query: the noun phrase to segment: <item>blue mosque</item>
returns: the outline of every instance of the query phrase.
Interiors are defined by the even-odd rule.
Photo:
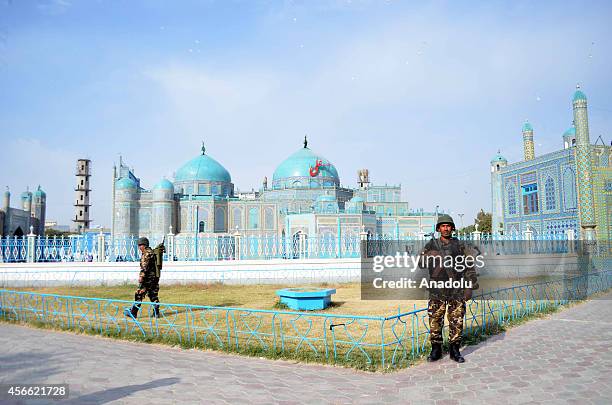
[[[524,158],[521,162],[510,163],[498,152],[491,161],[492,224],[494,233],[521,234],[529,229],[534,235],[561,233],[573,233],[575,238],[588,239],[612,240],[612,148],[599,137],[595,143],[591,143],[589,132],[586,95],[578,88],[572,97],[573,124],[562,136],[563,149],[536,156],[534,146],[534,127],[527,121],[522,128]]]
[[[409,210],[408,202],[401,200],[401,186],[377,185],[371,184],[367,169],[359,170],[356,187],[348,188],[341,186],[339,173],[331,161],[310,149],[306,137],[302,146],[279,164],[273,174],[271,183],[265,176],[260,190],[243,193],[236,190],[229,171],[209,154],[203,145],[200,153],[177,170],[173,182],[163,178],[150,189],[146,189],[131,169],[121,162],[113,170],[113,211],[112,234],[119,237],[135,235],[146,236],[158,241],[168,233],[190,236],[204,234],[230,235],[237,232],[244,235],[294,236],[301,233],[307,236],[358,237],[363,230],[371,235],[384,235],[390,238],[406,237],[432,232],[436,214]]]
[[[0,236],[22,236],[30,233],[30,226],[33,233],[37,235],[44,235],[45,227],[46,205],[46,194],[40,186],[33,192],[27,190],[21,194],[20,199],[21,207],[17,208],[11,207],[11,194],[8,187],[3,196],[3,204],[0,208]]]

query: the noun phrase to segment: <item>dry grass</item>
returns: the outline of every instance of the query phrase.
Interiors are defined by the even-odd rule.
[[[297,286],[293,285],[235,285],[192,283],[179,285],[162,285],[159,294],[161,302],[166,303],[273,310],[278,309],[277,304],[278,298],[275,293],[278,289]],[[360,283],[349,283],[339,284],[323,283],[315,286],[327,288],[335,288],[337,293],[332,296],[332,305],[324,311],[314,311],[329,314],[337,314],[371,316],[390,316],[399,313],[427,307],[427,300],[361,300]],[[116,286],[71,286],[10,288],[14,290],[51,294],[125,300],[132,301],[137,285],[118,285]],[[481,280],[481,289],[477,292],[523,284],[530,284],[542,281],[542,277],[536,278],[509,279],[503,280]]]
[[[200,284],[193,284],[160,286],[160,301],[166,303],[245,308],[274,310],[278,299],[275,293],[278,289],[296,286],[266,285],[242,285]],[[359,315],[384,316],[396,314],[399,308],[404,312],[417,308],[426,307],[426,301],[403,301],[399,300],[379,301],[362,301],[359,283],[333,285],[323,284],[317,286],[328,288],[335,288],[337,293],[332,296],[332,306],[325,310],[324,313]],[[11,288],[16,290],[40,293],[126,300],[132,300],[136,289],[136,285],[121,285],[119,286],[71,287]]]

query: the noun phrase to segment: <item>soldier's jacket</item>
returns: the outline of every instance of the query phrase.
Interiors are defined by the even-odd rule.
[[[147,246],[141,256],[140,263],[140,271],[139,276],[145,284],[154,283],[156,279],[156,266],[155,255],[153,249]]]
[[[481,254],[479,249],[474,246],[456,238],[451,238],[446,244],[440,239],[431,239],[425,246],[421,255],[425,255],[429,252],[438,251],[443,259],[448,256],[455,258],[458,256],[470,256],[475,257]],[[455,281],[463,280],[472,282],[472,290],[479,289],[476,270],[474,266],[468,267],[466,265],[463,271],[458,271],[453,267],[443,267],[436,277],[434,275],[435,265],[428,265],[430,280],[441,281],[445,281],[451,279]],[[453,289],[443,289],[433,288],[429,290],[430,295],[430,299],[454,299],[463,300],[464,293],[464,289],[459,288]]]

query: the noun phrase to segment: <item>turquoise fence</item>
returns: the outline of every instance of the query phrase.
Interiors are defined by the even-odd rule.
[[[361,254],[361,243],[368,242],[368,253],[397,241],[408,243],[419,243],[428,239],[423,235],[403,236],[399,239],[388,235],[348,234],[339,236],[327,234],[311,236],[300,234],[285,236],[273,234],[252,235],[226,234],[220,235],[199,234],[191,236],[183,235],[167,235],[164,240],[167,251],[165,261],[261,260],[272,259],[300,259],[359,258]],[[105,262],[138,261],[140,257],[136,236],[112,237],[107,234],[90,234],[64,237],[45,237],[33,235],[4,237],[0,239],[0,263],[27,262]],[[513,235],[463,234],[457,236],[461,239],[477,242],[484,253],[493,254],[574,253],[578,241],[568,239],[565,233],[544,233],[531,237],[528,241]],[[162,238],[151,241],[153,245],[162,242]]]
[[[426,308],[418,308],[386,317],[376,316],[362,316],[175,304],[160,303],[160,318],[152,317],[153,304],[144,302],[137,320],[125,317],[123,311],[133,305],[131,301],[65,296],[6,290],[0,290],[0,318],[11,321],[38,323],[50,326],[92,333],[122,337],[139,337],[181,344],[187,347],[204,347],[253,354],[266,354],[371,368],[392,368],[405,367],[427,350],[429,329]],[[465,320],[465,334],[477,335],[497,328],[513,320],[554,308],[608,289],[612,286],[612,269],[590,274],[484,292],[468,302]]]

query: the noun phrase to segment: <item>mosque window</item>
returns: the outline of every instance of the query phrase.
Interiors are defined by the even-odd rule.
[[[249,210],[248,221],[248,225],[249,229],[259,229],[259,213],[257,208],[250,208]]]
[[[205,231],[205,221],[200,221],[198,227],[198,232],[200,233],[204,233]]]
[[[508,210],[508,214],[511,215],[516,215],[517,211],[516,206],[516,195],[514,187],[510,184],[507,189]]]
[[[234,208],[232,212],[232,227],[234,230],[237,229],[242,229],[242,210],[239,208]]]
[[[273,209],[269,207],[265,209],[264,218],[265,229],[269,230],[274,229],[274,216]]]
[[[555,187],[553,179],[550,177],[548,177],[545,183],[545,193],[546,209],[549,210],[554,210],[556,207],[555,191]]]
[[[576,209],[577,205],[576,198],[576,188],[574,171],[569,167],[565,169],[563,176],[563,191],[565,207],[566,210],[571,210]]]
[[[538,203],[538,199],[537,184],[532,184],[522,186],[523,206],[523,212],[525,215],[534,214],[539,211]]]
[[[215,226],[215,232],[221,232],[225,231],[225,211],[223,208],[219,207],[215,209],[215,218],[214,222]]]
[[[198,194],[201,195],[205,195],[209,194],[207,188],[205,184],[199,184],[198,187]]]

